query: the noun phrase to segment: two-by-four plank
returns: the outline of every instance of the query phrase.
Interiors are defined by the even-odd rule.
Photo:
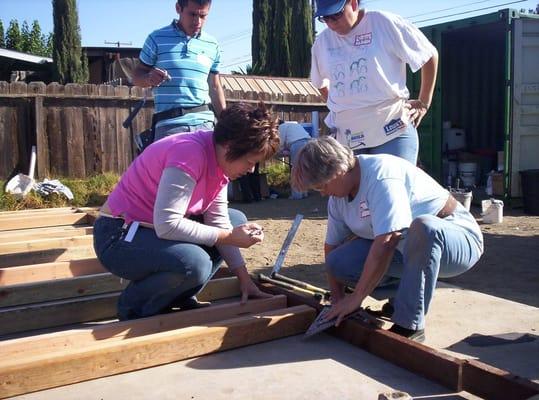
[[[47,281],[5,286],[0,286],[0,307],[5,307],[52,301],[57,300],[75,298],[85,296],[115,292],[123,290],[129,282],[113,275],[109,273],[102,273],[93,275]]]
[[[172,362],[216,352],[249,345],[297,334],[304,332],[313,320],[316,314],[315,310],[307,306],[299,306],[290,308],[210,323],[203,327],[190,327],[117,341],[107,341],[78,349],[72,349],[52,355],[44,354],[22,359],[0,360],[0,396],[11,396],[120,373]]]
[[[52,249],[65,249],[73,247],[93,246],[93,235],[83,235],[81,236],[77,236],[54,238],[45,237],[45,238],[31,240],[27,239],[15,241],[9,241],[0,243],[0,255],[7,255],[19,253],[28,253],[42,251],[46,251]]]
[[[0,219],[0,231],[7,231],[12,230],[34,228],[70,225],[78,225],[89,224],[88,214],[76,212],[71,214],[54,214],[44,213],[38,217],[31,215],[25,215],[5,217]]]
[[[56,227],[34,228],[0,232],[0,243],[11,242],[27,241],[40,239],[67,238],[77,236],[89,235],[93,234],[93,226],[60,226]]]
[[[0,254],[0,268],[36,264],[75,260],[79,259],[94,258],[96,255],[93,245],[87,244],[82,246],[77,246],[62,248],[52,248],[40,250],[19,253],[5,254]]]
[[[68,278],[95,274],[99,274],[107,272],[97,258],[86,258],[81,259],[66,261],[37,264],[26,265],[11,267],[0,268],[0,286],[23,284],[28,284],[43,281]]]
[[[111,293],[99,295],[88,296],[60,301],[54,301],[0,309],[0,335],[4,335],[31,330],[54,327],[83,322],[115,318],[116,312],[116,304],[120,293]],[[239,280],[235,277],[210,280],[203,290],[197,296],[200,301],[208,301],[238,296],[240,293]]]
[[[29,357],[44,354],[50,354],[72,348],[80,348],[101,341],[120,340],[177,329],[219,321],[250,314],[285,308],[287,305],[286,296],[278,295],[264,299],[253,299],[244,304],[237,301],[229,303],[212,305],[209,307],[160,315],[128,321],[112,322],[105,324],[62,331],[2,341],[0,343],[0,360],[16,357]]]

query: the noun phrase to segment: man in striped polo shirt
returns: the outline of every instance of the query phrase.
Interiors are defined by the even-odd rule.
[[[139,56],[140,62],[132,82],[137,86],[146,87],[154,87],[155,112],[154,116],[155,140],[176,133],[187,132],[202,129],[212,129],[215,116],[219,116],[226,105],[224,95],[219,76],[220,55],[217,40],[202,30],[208,16],[212,0],[177,0],[176,10],[179,15],[179,20],[174,19],[171,24],[153,32],[147,38]],[[210,100],[216,115],[210,108]]]

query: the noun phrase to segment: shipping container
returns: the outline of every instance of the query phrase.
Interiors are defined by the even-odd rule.
[[[430,111],[419,127],[420,137],[420,161],[428,172],[445,185],[449,183],[448,175],[452,173],[451,162],[472,162],[477,164],[477,186],[485,186],[489,170],[503,169],[503,191],[506,197],[521,197],[520,170],[539,169],[539,15],[519,13],[515,10],[505,9],[498,12],[420,28],[438,50],[440,58],[437,84]],[[459,128],[465,132],[466,149],[451,150],[444,138],[444,121],[446,127]],[[420,85],[420,73],[408,76],[408,85],[413,97],[417,97]]]

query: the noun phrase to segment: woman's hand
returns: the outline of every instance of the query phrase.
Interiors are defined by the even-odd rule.
[[[247,224],[240,225],[236,227],[231,231],[222,231],[223,233],[219,238],[217,243],[219,244],[236,246],[242,248],[247,248],[255,244],[263,241],[264,237],[263,230],[261,226],[255,223],[245,223]]]
[[[423,118],[426,114],[428,110],[429,106],[422,101],[418,99],[414,100],[408,100],[405,105],[408,112],[408,117],[413,126],[417,128],[420,124]]]
[[[336,303],[332,303],[331,308],[325,319],[327,321],[332,319],[337,318],[335,326],[339,326],[339,325],[344,318],[350,314],[358,310],[361,306],[362,301],[353,295],[349,295],[340,300]]]
[[[241,266],[233,271],[236,276],[237,276],[240,283],[240,288],[242,295],[240,304],[245,304],[249,298],[268,298],[273,297],[272,295],[261,291],[252,280],[245,266]]]
[[[272,295],[261,291],[256,285],[250,278],[240,282],[240,287],[242,295],[240,304],[245,304],[249,298],[268,298],[272,297]]]

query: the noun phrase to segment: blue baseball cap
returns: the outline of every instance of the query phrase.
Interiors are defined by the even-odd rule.
[[[340,12],[344,7],[347,1],[348,0],[316,0],[316,8],[315,17],[332,15]]]

